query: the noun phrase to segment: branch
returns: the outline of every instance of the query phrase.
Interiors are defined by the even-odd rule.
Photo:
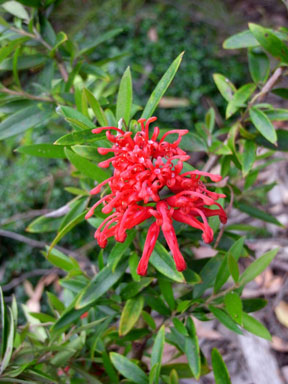
[[[55,268],[51,269],[37,269],[25,273],[21,273],[21,275],[15,278],[10,282],[7,284],[2,286],[2,290],[5,292],[11,290],[20,284],[24,281],[32,277],[49,275],[50,274],[55,274],[63,276],[65,276],[65,272],[59,269]]]
[[[35,240],[14,232],[5,230],[0,230],[0,236],[12,239],[26,244],[34,248],[38,248],[42,249],[47,247],[48,245],[44,242]],[[76,258],[78,255],[76,252],[68,250],[64,248],[59,246],[55,246],[56,249],[67,255],[71,255]]]
[[[17,96],[26,98],[27,99],[40,101],[51,102],[56,102],[54,98],[52,96],[44,97],[30,94],[24,91],[15,91],[10,89],[6,87],[2,84],[1,88],[0,89],[0,93],[4,93]]]

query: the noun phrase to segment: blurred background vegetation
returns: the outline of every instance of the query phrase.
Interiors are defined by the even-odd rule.
[[[57,32],[63,30],[74,40],[88,44],[102,34],[114,28],[121,28],[122,32],[115,37],[100,45],[91,53],[90,58],[94,60],[106,60],[105,69],[110,75],[107,97],[117,89],[119,80],[127,65],[131,65],[137,104],[143,105],[167,67],[180,52],[185,51],[184,59],[177,75],[158,111],[159,123],[162,127],[171,126],[193,130],[195,122],[202,120],[209,107],[214,106],[221,112],[224,107],[224,102],[217,90],[212,78],[213,73],[223,73],[237,85],[250,81],[245,60],[239,53],[223,51],[220,44],[228,36],[246,27],[247,14],[250,21],[256,20],[265,25],[273,23],[272,18],[280,17],[284,7],[281,3],[253,1],[244,2],[216,0],[192,1],[152,1],[138,0],[130,1],[108,0],[104,2],[95,0],[56,1],[49,20]],[[26,132],[24,137],[17,136],[0,143],[0,207],[2,228],[25,234],[25,229],[34,217],[64,205],[72,197],[64,188],[72,183],[67,164],[64,160],[36,158],[13,152],[14,148],[24,143],[48,142],[65,133],[63,118],[55,118],[53,124],[49,123],[49,133],[43,123],[39,129]],[[39,269],[39,276],[49,264],[36,247],[33,251],[31,246],[0,236],[0,277],[4,286],[12,279],[28,271]],[[79,249],[91,240],[91,231],[87,229],[89,224],[83,223],[63,240],[68,243]],[[28,234],[36,240],[48,242],[54,235],[46,234]],[[21,78],[22,85],[33,83],[30,78],[38,75],[32,71],[24,74]],[[20,300],[25,300],[25,294],[22,285],[17,285],[16,293]],[[2,81],[12,74],[2,69],[0,75]],[[0,109],[0,114],[6,114],[9,107],[3,105]],[[14,288],[8,285],[5,292],[8,296]],[[93,259],[93,247],[89,255]],[[49,135],[49,139],[45,140],[45,135]]]

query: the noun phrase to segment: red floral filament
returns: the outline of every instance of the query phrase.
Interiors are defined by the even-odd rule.
[[[111,165],[114,169],[114,175],[91,190],[91,195],[98,194],[103,186],[110,186],[111,193],[104,196],[94,204],[87,214],[86,219],[92,217],[97,206],[103,204],[102,212],[109,215],[96,230],[95,236],[101,248],[106,246],[108,238],[113,237],[120,242],[125,242],[128,230],[151,218],[156,218],[148,231],[142,256],[137,269],[138,274],[146,275],[149,260],[161,230],[172,254],[178,271],[183,271],[186,267],[185,261],[180,251],[173,225],[173,220],[187,224],[203,232],[202,237],[204,242],[209,243],[213,240],[213,232],[207,221],[207,217],[218,216],[223,224],[227,222],[227,216],[222,207],[216,200],[226,196],[208,190],[201,180],[201,176],[209,177],[212,181],[217,182],[221,180],[221,176],[195,170],[187,172],[181,174],[184,162],[190,158],[185,151],[180,149],[179,145],[183,135],[187,134],[189,130],[172,130],[165,133],[158,142],[159,128],[155,127],[150,139],[149,134],[149,125],[158,118],[138,119],[142,129],[132,137],[132,132],[127,132],[115,127],[106,127],[96,128],[92,132],[97,134],[105,130],[107,139],[113,144],[111,148],[98,148],[99,153],[104,155],[111,152],[113,156],[109,159],[97,164],[105,169]],[[177,140],[171,143],[164,140],[171,134],[178,134]],[[161,197],[160,192],[166,187],[171,196]],[[217,209],[210,209],[212,205],[217,205]],[[114,130],[116,135],[111,134]]]

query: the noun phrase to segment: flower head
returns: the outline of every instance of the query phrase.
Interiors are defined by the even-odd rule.
[[[174,258],[177,269],[182,272],[186,267],[185,261],[180,251],[173,225],[173,219],[201,230],[204,242],[208,243],[213,240],[213,232],[207,221],[207,217],[218,216],[223,223],[227,221],[226,213],[216,200],[226,196],[208,190],[200,180],[201,176],[209,177],[213,182],[221,181],[221,176],[195,170],[182,173],[183,165],[190,157],[186,152],[179,148],[182,136],[188,133],[188,130],[173,130],[166,132],[159,141],[159,128],[155,126],[153,133],[149,136],[149,125],[158,118],[138,119],[142,129],[132,137],[132,132],[127,132],[115,127],[105,127],[97,128],[92,131],[95,135],[106,129],[106,137],[112,144],[112,148],[98,148],[99,153],[105,155],[112,152],[112,157],[98,164],[101,167],[106,168],[112,165],[113,169],[113,176],[96,186],[90,193],[94,195],[99,193],[104,186],[109,186],[111,192],[105,195],[95,203],[86,215],[87,220],[93,215],[97,206],[103,205],[102,212],[109,215],[96,230],[95,237],[101,247],[105,247],[109,237],[113,237],[120,242],[124,242],[127,235],[126,231],[150,218],[156,219],[149,228],[143,252],[137,271],[141,275],[145,275],[147,270],[149,258],[152,253],[158,237],[161,230]],[[165,140],[168,136],[176,133],[177,139],[172,143]],[[165,188],[168,195],[163,197],[162,193]],[[211,205],[216,205],[218,209],[210,209]]]

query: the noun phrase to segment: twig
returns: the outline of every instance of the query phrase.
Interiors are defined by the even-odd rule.
[[[13,279],[7,284],[2,286],[2,289],[5,293],[5,291],[9,291],[11,290],[20,284],[24,281],[32,277],[49,275],[50,274],[57,274],[63,276],[65,275],[65,272],[59,269],[55,268],[51,269],[35,269],[35,270],[24,273],[17,277]]]
[[[228,218],[229,216],[233,206],[234,198],[234,194],[233,190],[230,185],[227,185],[230,191],[230,196],[231,196],[230,200],[229,205],[226,211],[227,215]],[[223,224],[221,230],[220,230],[216,240],[213,248],[216,249],[218,246],[223,235],[226,225],[227,224]]]
[[[4,93],[12,95],[21,97],[32,100],[50,102],[55,102],[54,98],[51,96],[46,97],[44,96],[39,96],[30,94],[24,91],[15,91],[10,89],[2,85],[0,89],[0,93]]]
[[[39,210],[33,210],[26,212],[18,214],[16,214],[8,218],[1,221],[0,220],[0,225],[6,225],[14,222],[20,220],[24,220],[29,219],[42,215],[46,214],[50,212],[50,210],[46,209],[41,209]]]
[[[17,241],[27,244],[34,248],[39,248],[43,249],[48,245],[44,242],[35,240],[14,232],[5,230],[0,230],[0,236],[10,238]],[[78,253],[71,251],[59,246],[55,246],[55,248],[64,253],[68,255],[71,255],[75,257],[78,257]]]

